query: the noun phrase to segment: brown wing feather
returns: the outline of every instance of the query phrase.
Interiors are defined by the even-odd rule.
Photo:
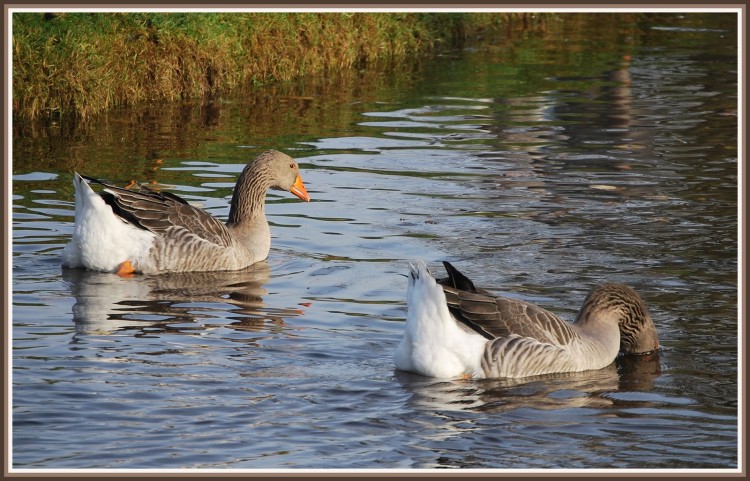
[[[516,334],[556,345],[566,345],[575,335],[569,324],[552,313],[533,304],[524,301],[498,296],[494,296],[482,289],[465,290],[453,286],[473,288],[473,283],[466,278],[458,278],[455,274],[457,270],[450,266],[448,279],[442,279],[438,282],[442,284],[449,310],[455,318],[491,340]]]
[[[111,206],[114,213],[126,221],[143,229],[148,230],[158,235],[162,235],[170,228],[184,229],[192,234],[216,245],[227,246],[231,244],[231,236],[224,223],[203,210],[189,204],[182,198],[172,193],[156,191],[141,185],[139,191],[133,191],[106,184],[96,179],[85,177],[106,187],[100,194],[105,202]]]

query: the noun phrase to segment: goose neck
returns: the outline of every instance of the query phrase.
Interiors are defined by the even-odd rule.
[[[270,178],[268,170],[264,164],[256,163],[246,166],[236,184],[231,202],[230,212],[227,225],[236,226],[245,223],[265,214],[265,201],[266,193],[270,185]]]

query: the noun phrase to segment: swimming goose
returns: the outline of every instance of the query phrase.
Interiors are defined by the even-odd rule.
[[[423,262],[410,265],[407,292],[407,317],[404,335],[394,355],[395,368],[437,378],[516,378],[553,373],[573,372],[604,368],[614,361],[619,352],[644,354],[659,349],[657,333],[644,301],[632,288],[622,284],[604,284],[597,287],[588,295],[574,323],[568,323],[548,311],[524,301],[496,296],[474,286],[473,282],[448,263],[444,262],[449,277],[436,282]]]
[[[243,169],[235,186],[228,219],[225,224],[205,211],[191,205],[177,195],[167,192],[158,192],[143,186],[137,192],[120,188],[86,177],[90,181],[104,185],[101,195],[96,193],[82,176],[75,172],[75,227],[71,242],[63,249],[62,265],[127,275],[136,272],[152,274],[170,272],[238,270],[265,259],[269,253],[271,241],[270,230],[265,214],[265,199],[268,188],[287,190],[309,203],[310,198],[301,179],[297,163],[286,154],[270,149],[260,154]]]

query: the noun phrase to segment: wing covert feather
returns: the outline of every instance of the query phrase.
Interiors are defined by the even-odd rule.
[[[156,191],[143,186],[137,191],[133,191],[105,184],[95,179],[87,178],[106,186],[101,196],[112,208],[114,213],[126,221],[143,229],[162,235],[170,228],[175,228],[186,231],[199,238],[216,245],[225,247],[231,245],[232,237],[224,223],[201,209],[193,206],[183,199],[173,193]]]
[[[449,277],[438,281],[442,286],[449,309],[455,318],[490,340],[516,335],[530,338],[557,346],[568,344],[576,336],[569,324],[552,313],[533,304],[521,300],[492,295],[488,291],[476,288],[471,281],[445,261]]]

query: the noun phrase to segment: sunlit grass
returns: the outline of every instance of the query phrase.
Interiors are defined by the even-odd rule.
[[[71,113],[84,118],[116,106],[147,100],[172,100],[200,98],[222,94],[237,88],[345,69],[385,69],[409,61],[442,45],[451,45],[468,37],[518,21],[542,22],[535,16],[519,14],[386,13],[312,13],[13,13],[13,107],[16,118],[34,119]]]

